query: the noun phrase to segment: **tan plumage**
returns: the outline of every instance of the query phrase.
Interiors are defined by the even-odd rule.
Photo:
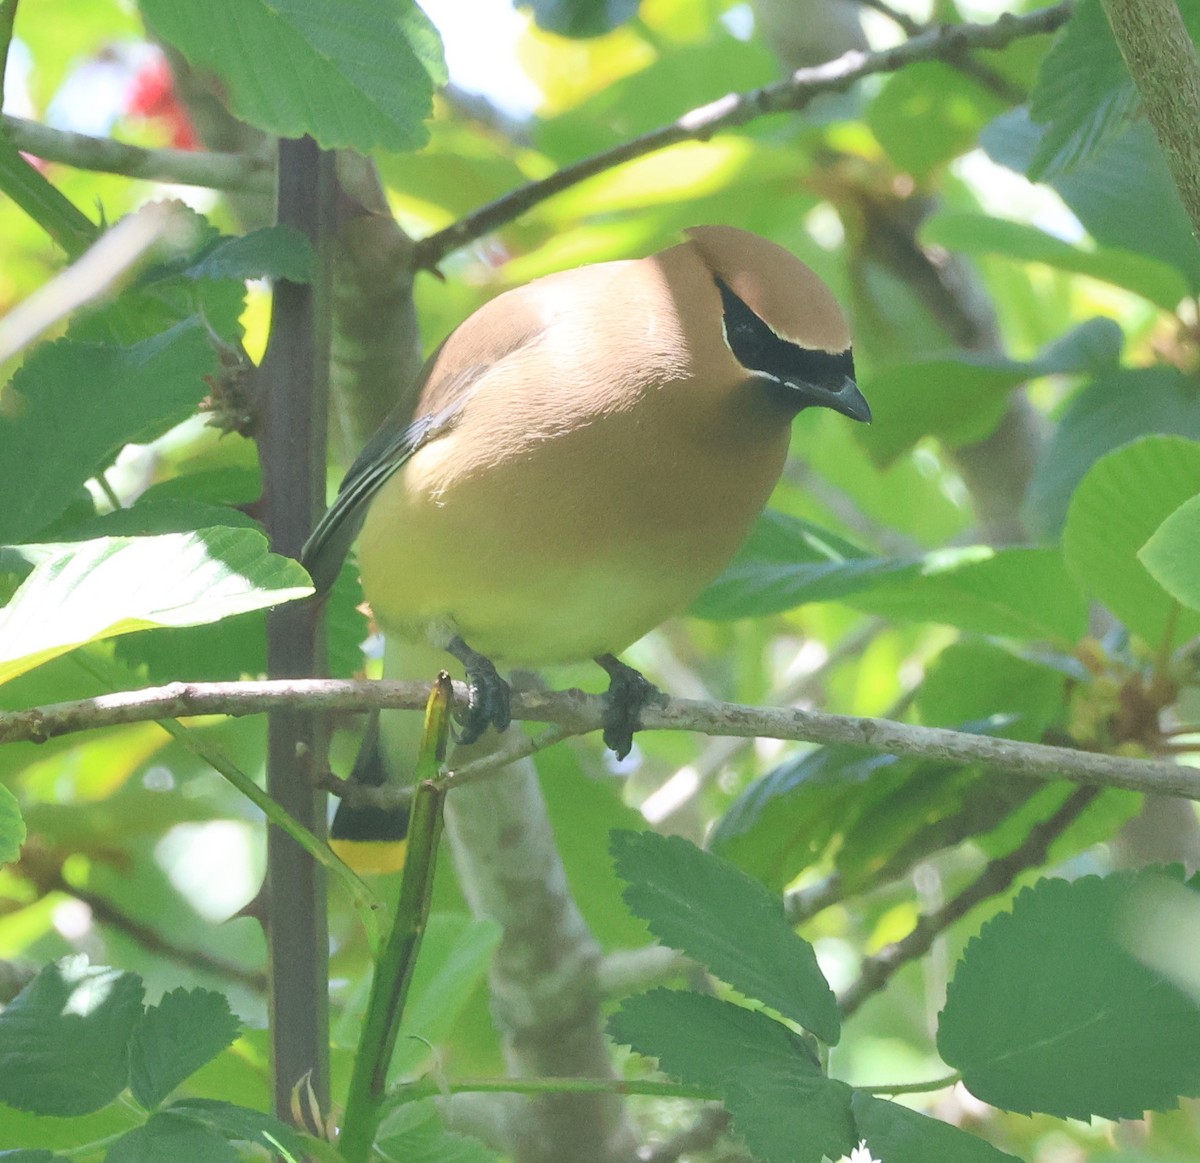
[[[327,585],[360,522],[359,566],[373,613],[389,634],[448,647],[455,636],[497,662],[533,666],[618,653],[666,618],[682,612],[731,559],[763,507],[783,468],[793,416],[804,406],[827,406],[861,420],[870,414],[854,383],[848,327],[832,294],[808,267],[774,243],[727,226],[690,229],[687,241],[648,258],[599,264],[549,276],[498,296],[466,320],[428,361],[414,426],[396,423],[373,439],[348,475],[338,499],[307,545],[304,558],[319,585]]]

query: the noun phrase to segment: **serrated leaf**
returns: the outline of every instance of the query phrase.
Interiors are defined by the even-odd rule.
[[[939,1161],[958,1163],[1021,1163],[1016,1157],[1002,1151],[976,1136],[896,1103],[882,1100],[861,1092],[855,1092],[851,1100],[851,1107],[859,1135],[865,1140],[872,1156],[891,1163],[933,1163]]]
[[[128,1071],[128,1044],[142,1013],[143,986],[140,977],[107,967],[90,965],[86,957],[76,954],[44,967],[0,1015],[0,1103],[38,1114],[64,1116],[87,1114],[109,1103],[125,1088]]]
[[[185,269],[184,274],[191,279],[231,279],[244,280],[260,278],[283,279],[302,284],[312,282],[315,275],[316,256],[307,238],[296,228],[286,224],[257,229],[243,236],[218,238]]]
[[[1200,543],[1200,494],[1183,503],[1167,517],[1138,552],[1137,557],[1159,584],[1177,601],[1193,610],[1200,610],[1200,557],[1196,554]]]
[[[224,1137],[201,1125],[163,1113],[154,1115],[145,1124],[128,1132],[111,1145],[105,1158],[105,1163],[161,1163],[169,1158],[190,1163],[239,1163],[240,1155]]]
[[[698,960],[744,995],[761,1001],[812,1032],[828,1044],[836,1044],[840,1034],[840,1020],[834,996],[820,970],[813,949],[787,923],[780,898],[727,861],[699,849],[681,837],[616,830],[610,837],[617,874],[629,883],[623,897],[633,912],[642,917],[660,940]]]
[[[180,1122],[199,1126],[227,1140],[248,1142],[274,1150],[281,1150],[299,1163],[310,1155],[323,1159],[334,1154],[333,1150],[321,1151],[317,1142],[270,1114],[223,1101],[195,1098],[189,1098],[171,1104],[159,1117],[168,1117]]]
[[[86,542],[21,548],[26,555],[35,551],[40,560],[0,614],[0,683],[83,644],[151,627],[196,625],[306,596],[312,590],[304,571],[295,561],[269,553],[265,536],[254,529],[223,527],[142,538],[106,538]]]
[[[741,1077],[730,1084],[726,1105],[732,1117],[733,1129],[759,1163],[821,1163],[826,1159],[838,1159],[852,1151],[857,1142],[850,1106],[853,1090],[845,1084],[822,1076],[814,1078],[795,1078],[762,1071]]]
[[[1177,270],[1158,260],[1131,251],[1102,247],[1086,250],[1029,224],[981,214],[943,210],[925,222],[920,230],[923,241],[965,254],[993,254],[1028,263],[1040,263],[1056,269],[1084,275],[1131,291],[1172,312],[1188,293],[1186,280]]]
[[[446,80],[439,36],[412,0],[396,0],[386,5],[364,0],[344,0],[332,7],[323,0],[213,0],[202,6],[170,0],[142,0],[141,10],[156,33],[171,42],[196,68],[219,76],[232,113],[268,132],[293,139],[309,134],[326,149],[353,148],[365,152],[378,148],[402,151],[418,148],[429,139],[424,122],[431,114],[433,88]]]
[[[626,998],[608,1022],[610,1036],[645,1056],[656,1058],[664,1072],[688,1085],[724,1092],[729,1083],[750,1070],[796,1078],[820,1076],[820,1069],[810,1045],[787,1027],[762,1013],[713,997],[682,990],[659,988]]]
[[[0,864],[10,863],[19,857],[21,848],[26,838],[26,828],[22,816],[19,803],[14,795],[7,787],[0,785]]]
[[[1120,368],[1101,374],[1075,394],[1041,452],[1023,512],[1032,531],[1044,538],[1055,538],[1060,534],[1073,492],[1092,465],[1106,453],[1137,438],[1151,434],[1170,434],[1200,439],[1200,387],[1195,379],[1170,366],[1159,365],[1145,368]]]
[[[191,414],[208,389],[202,377],[216,372],[216,358],[201,328],[189,321],[128,348],[61,340],[38,347],[12,379],[0,419],[0,493],[6,500],[0,511],[0,543],[14,544],[26,541],[57,518],[80,492],[85,482],[109,465],[123,444],[151,440]]]
[[[148,1008],[130,1046],[130,1085],[135,1099],[147,1110],[155,1108],[181,1083],[235,1040],[240,1026],[223,995],[210,990],[178,988],[164,995],[159,1004]]]
[[[403,1103],[386,1117],[377,1137],[377,1145],[386,1158],[402,1160],[406,1163],[496,1163],[499,1157],[479,1140],[469,1136],[448,1131],[444,1125],[433,1099]]]
[[[1089,875],[1073,882],[1046,879],[1018,894],[1011,911],[988,922],[967,947],[950,986],[939,1024],[938,1047],[944,1061],[963,1073],[965,1085],[980,1099],[1007,1110],[1027,1114],[1037,1111],[1065,1118],[1137,1118],[1146,1110],[1174,1109],[1180,1097],[1200,1095],[1200,1007],[1158,972],[1140,963],[1127,948],[1123,931],[1130,905],[1164,880],[1180,882],[1181,872],[1146,869],[1102,878]]]
[[[1102,457],[1089,471],[1074,493],[1064,530],[1063,547],[1067,565],[1082,586],[1098,598],[1134,633],[1156,648],[1171,627],[1174,642],[1200,633],[1200,615],[1187,609],[1176,619],[1176,601],[1150,574],[1138,557],[1138,552],[1165,519],[1200,490],[1200,442],[1169,436],[1152,436],[1137,440]]]

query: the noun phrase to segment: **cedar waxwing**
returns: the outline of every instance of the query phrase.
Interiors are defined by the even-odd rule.
[[[664,620],[683,611],[734,558],[783,471],[793,417],[805,407],[823,406],[863,422],[871,412],[855,383],[849,329],[833,294],[810,268],[776,244],[733,227],[703,226],[686,231],[687,241],[644,259],[607,262],[551,275],[500,295],[467,318],[442,344],[423,367],[415,420],[397,415],[366,444],[301,556],[320,592],[330,587],[355,536],[364,592],[387,636],[428,642],[462,661],[472,693],[462,721],[462,743],[509,724],[508,690],[492,661],[530,667],[594,658],[611,676],[605,742],[621,756],[628,752],[641,706],[653,687],[614,657]],[[331,833],[336,841],[399,839],[406,816],[341,805]],[[351,779],[381,783],[368,769],[379,740],[374,723]]]

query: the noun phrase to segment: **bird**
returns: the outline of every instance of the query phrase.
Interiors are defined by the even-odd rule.
[[[366,444],[300,554],[319,595],[330,588],[355,540],[364,595],[386,637],[436,646],[462,662],[471,696],[460,715],[461,744],[510,725],[509,691],[496,666],[531,668],[594,658],[610,675],[603,739],[621,758],[629,752],[640,711],[657,689],[617,656],[649,631],[684,610],[731,561],[764,508],[784,468],[794,416],[818,406],[869,423],[871,410],[856,381],[849,325],[832,291],[809,266],[774,242],[730,225],[702,225],[683,231],[684,241],[647,257],[597,263],[544,276],[492,298],[449,334],[419,372],[416,410],[398,408]],[[330,836],[347,844],[403,841],[407,815],[341,802]],[[350,780],[376,785],[391,778],[373,723]]]

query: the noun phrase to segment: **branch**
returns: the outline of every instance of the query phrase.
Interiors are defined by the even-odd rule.
[[[992,769],[1045,780],[1064,779],[1091,786],[1119,787],[1146,793],[1169,794],[1200,801],[1200,769],[1154,760],[1134,759],[878,719],[788,708],[772,708],[668,698],[661,704],[645,708],[640,719],[642,730],[687,730],[715,736],[757,737],[824,744],[846,743],[885,753],[912,755],[951,763],[984,765]],[[53,737],[102,727],[165,718],[212,714],[243,716],[286,706],[295,711],[365,711],[373,709],[423,709],[429,696],[429,683],[312,679],[247,682],[180,683],[21,710],[0,712],[0,743],[43,742]],[[513,692],[513,719],[557,724],[556,738],[601,729],[605,697],[572,690],[561,692]],[[466,701],[466,686],[454,683],[455,699]],[[446,781],[454,786],[468,781],[462,771]]]
[[[868,75],[893,72],[918,61],[938,60],[950,62],[975,49],[1000,49],[1021,38],[1052,32],[1066,22],[1072,10],[1069,0],[1021,17],[1006,13],[991,24],[962,24],[941,26],[894,47],[874,52],[851,51],[829,63],[796,71],[790,78],[746,93],[731,94],[686,113],[677,120],[511,192],[423,240],[416,248],[417,266],[432,269],[448,253],[513,220],[546,199],[600,173],[673,144],[689,140],[706,141],[718,132],[739,126],[768,114],[799,111],[820,93],[842,91]]]
[[[1196,63],[1196,51],[1175,0],[1102,0],[1112,31],[1162,147],[1174,183],[1191,220],[1194,234],[1200,237],[1200,76]]]
[[[143,180],[227,190],[269,193],[275,188],[275,168],[273,159],[263,155],[165,149],[150,149],[133,146],[112,139],[55,129],[30,120],[0,115],[0,128],[11,143],[23,152],[44,160],[91,171],[110,173]]]
[[[977,878],[941,908],[921,916],[909,934],[864,961],[858,979],[838,1000],[844,1017],[850,1017],[869,996],[880,990],[903,965],[924,955],[929,950],[937,936],[983,901],[1008,889],[1021,872],[1044,863],[1050,844],[1074,822],[1099,794],[1095,787],[1079,787],[1069,796],[1054,814],[1033,828],[1022,843],[1010,853],[989,862]]]

